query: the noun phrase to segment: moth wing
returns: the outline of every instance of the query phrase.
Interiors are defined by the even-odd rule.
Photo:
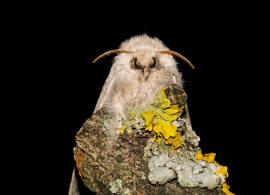
[[[70,181],[70,183],[68,195],[80,195],[78,183],[75,171],[75,166],[72,173],[71,183]]]
[[[115,78],[117,78],[117,72],[114,67],[114,65],[111,69],[109,74],[104,84],[100,94],[96,105],[94,111],[94,113],[98,110],[102,108],[103,107],[106,100],[112,89],[112,87],[115,81]]]

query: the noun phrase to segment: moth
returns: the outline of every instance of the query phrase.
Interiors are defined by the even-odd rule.
[[[189,60],[179,53],[169,50],[164,44],[164,43],[157,38],[152,38],[145,34],[137,36],[134,36],[120,44],[120,49],[111,50],[100,55],[92,62],[95,63],[102,58],[111,54],[118,53],[114,60],[112,67],[103,87],[94,111],[95,112],[105,106],[113,113],[116,117],[110,125],[111,133],[116,140],[122,125],[121,120],[125,118],[125,114],[129,108],[146,105],[152,102],[157,91],[171,84],[177,84],[182,86],[182,74],[180,74],[177,67],[177,63],[173,57],[176,56],[188,64],[191,68],[195,69],[194,65]]]
[[[137,36],[134,36],[127,40],[121,43],[119,49],[110,50],[97,57],[93,62],[94,63],[106,56],[113,54],[118,54],[115,58],[108,76],[103,87],[95,108],[94,113],[103,107],[106,107],[110,112],[114,113],[115,117],[110,125],[110,129],[112,137],[111,144],[118,137],[122,123],[122,119],[126,118],[125,114],[129,108],[146,105],[152,102],[157,91],[171,84],[176,84],[182,86],[182,75],[178,70],[176,60],[172,57],[175,56],[187,63],[192,69],[196,69],[194,66],[189,60],[179,53],[168,49],[162,41],[157,38],[152,38],[145,34]],[[75,195],[79,194],[77,182],[74,168],[72,176],[72,179],[70,184],[69,195]],[[185,116],[187,124],[191,127],[187,105],[185,105]]]

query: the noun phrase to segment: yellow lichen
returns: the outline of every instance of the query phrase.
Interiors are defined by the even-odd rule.
[[[162,135],[159,134],[155,134],[155,141],[159,143],[160,145],[162,140]]]
[[[218,174],[222,174],[226,180],[227,176],[228,178],[228,167],[220,165],[219,163],[215,161],[215,157],[216,155],[215,153],[211,153],[203,155],[201,152],[198,152],[196,156],[197,161],[198,160],[202,160],[206,161],[210,163],[213,163],[221,169],[215,173]]]
[[[176,149],[180,147],[184,143],[184,139],[182,138],[180,133],[177,128],[172,122],[179,118],[184,111],[176,105],[171,105],[171,101],[167,97],[165,92],[165,88],[158,91],[152,104],[144,107],[131,109],[126,113],[127,117],[123,124],[120,130],[121,135],[126,131],[131,134],[132,128],[135,124],[137,124],[140,118],[144,119],[145,130],[153,133],[155,137],[155,141],[160,144],[164,138],[166,144],[171,145],[172,149]]]
[[[127,127],[127,123],[124,123],[121,128],[120,131],[121,134],[124,134],[125,130]]]
[[[179,109],[177,105],[171,105],[170,101],[167,97],[165,91],[164,91],[166,88],[163,89],[158,91],[156,95],[155,99],[153,103],[153,107],[147,111],[142,113],[141,115],[142,117],[145,121],[145,130],[149,131],[153,131],[155,134],[156,141],[160,144],[163,138],[165,139],[165,143],[171,145],[173,149],[176,149],[180,147],[184,141],[185,140],[181,137],[181,133],[177,131],[177,128],[172,122],[179,118],[183,112],[183,110]]]
[[[221,169],[218,171],[216,171],[216,174],[220,174],[224,176],[225,182],[223,185],[223,190],[226,195],[234,195],[233,193],[229,191],[230,186],[226,183],[226,179],[228,176],[228,168],[227,166],[223,166],[219,164],[219,163],[215,161],[215,157],[216,155],[215,153],[211,153],[203,155],[201,152],[198,152],[196,156],[196,159],[201,160],[208,161],[206,162],[213,163]]]
[[[216,153],[215,155],[215,153],[211,153],[203,155],[201,152],[198,152],[196,156],[196,159],[201,160],[202,160],[206,161],[210,163],[215,162],[214,160],[215,160]]]
[[[224,177],[225,178],[229,177],[228,176],[228,167],[226,166],[219,165],[220,169],[220,170],[215,173],[218,174],[222,174]]]
[[[235,195],[235,194],[229,191],[230,186],[226,183],[224,183],[223,186],[223,192],[227,195]]]
[[[129,134],[133,132],[132,129],[128,129],[127,132]]]
[[[175,137],[173,138],[171,138],[165,141],[166,144],[171,145],[172,149],[174,150],[180,147],[181,147],[184,142],[184,140],[181,136],[181,133],[179,132],[177,132]]]
[[[153,131],[159,135],[161,134],[166,140],[170,138],[171,137],[175,137],[177,132],[177,127],[170,122],[171,121],[167,121],[160,119],[155,119],[155,123],[153,124],[155,124],[153,128]]]
[[[126,130],[128,133],[132,133],[132,128],[136,127],[137,123],[138,125],[141,119],[140,114],[141,116],[141,111],[139,110],[137,110],[133,108],[131,108],[131,109],[127,111],[126,115],[127,117],[123,122],[121,129],[120,128],[120,133],[123,134]]]
[[[144,129],[151,131],[152,131],[153,126],[152,125],[155,113],[154,111],[146,111],[148,112],[143,112],[141,115],[142,117],[145,121],[146,128]]]

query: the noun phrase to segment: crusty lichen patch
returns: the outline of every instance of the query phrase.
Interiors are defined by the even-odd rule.
[[[226,183],[226,179],[228,176],[228,168],[227,166],[223,166],[219,164],[219,163],[215,161],[215,157],[216,155],[215,153],[211,153],[203,155],[201,152],[198,152],[197,156],[196,154],[196,159],[206,161],[210,163],[214,163],[215,165],[219,167],[219,171],[216,171],[216,174],[220,174],[224,176],[225,181],[223,185],[223,192],[227,194],[225,195],[234,195],[233,193],[229,191],[230,186]]]
[[[131,133],[133,129],[144,129],[149,132],[153,133],[156,142],[160,144],[163,139],[166,145],[170,145],[172,149],[177,149],[183,145],[184,141],[180,132],[177,127],[174,123],[181,115],[183,113],[183,109],[178,107],[178,105],[171,105],[171,101],[167,97],[165,92],[166,88],[164,88],[158,91],[152,104],[141,108],[134,108],[129,110],[126,114],[126,119],[123,123],[122,128],[119,130],[122,135],[124,132]]]
[[[122,180],[120,179],[115,180],[117,181],[111,182],[109,184],[110,188],[109,189],[110,192],[114,194],[118,193],[118,194],[120,193],[122,195],[131,195],[131,193],[129,189],[128,188],[124,188],[122,182]]]
[[[157,153],[152,150],[153,156],[149,161],[148,166],[150,172],[148,176],[150,183],[154,185],[158,183],[162,185],[171,180],[177,178],[178,182],[182,187],[195,188],[197,187],[202,188],[207,188],[208,190],[212,190],[217,188],[221,188],[225,180],[224,176],[220,174],[215,173],[220,170],[220,167],[215,165],[214,163],[195,159],[196,154],[194,154],[194,160],[184,153],[188,153],[192,154],[194,152],[187,151],[183,148],[180,150],[172,150],[167,147],[167,151],[162,148],[161,147],[158,153]],[[175,175],[171,173],[174,171]]]
[[[167,97],[164,91],[166,88],[163,89],[158,91],[156,95],[155,99],[152,105],[153,107],[147,111],[142,113],[141,115],[145,122],[146,127],[145,130],[152,131],[154,132],[156,137],[156,141],[160,143],[162,138],[166,139],[167,140],[176,136],[178,132],[177,133],[177,128],[172,122],[179,118],[183,112],[183,110],[178,108],[178,105],[171,105],[170,101]],[[174,140],[169,143],[173,143],[173,141],[177,141],[179,140]]]
[[[182,136],[181,138],[181,133],[179,132],[177,132],[175,136],[175,137],[170,138],[164,142],[166,143],[164,144],[171,145],[171,148],[174,150],[179,148],[180,147],[181,147],[184,142],[184,138]]]
[[[120,132],[129,134],[135,130],[136,132],[143,133],[149,132],[154,138],[148,140],[149,142],[144,149],[143,157],[149,158],[148,165],[149,172],[148,177],[149,183],[156,185],[156,184],[163,185],[175,179],[177,179],[180,186],[191,188],[197,187],[202,188],[207,188],[208,190],[219,189],[223,188],[223,192],[230,195],[229,187],[226,183],[226,179],[228,176],[228,167],[220,165],[215,161],[215,153],[206,154],[204,155],[200,152],[201,150],[198,146],[200,140],[192,128],[190,121],[186,117],[186,113],[184,114],[184,104],[186,100],[186,96],[182,94],[184,98],[180,101],[178,100],[180,96],[174,96],[174,88],[178,88],[179,93],[183,90],[174,86],[169,86],[158,91],[153,102],[149,105],[141,107],[131,108],[127,113]]]
[[[123,124],[120,130],[120,133],[123,134],[124,132],[131,133],[132,133],[132,129],[141,130],[139,129],[144,129],[145,123],[144,125],[144,120],[142,119],[141,114],[145,108],[132,108],[126,112],[126,118],[123,122]]]

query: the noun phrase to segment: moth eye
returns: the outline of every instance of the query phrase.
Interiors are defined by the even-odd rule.
[[[133,60],[133,64],[135,69],[140,69],[141,67],[140,63],[139,65],[138,62],[137,57],[134,57]]]
[[[151,58],[153,59],[153,63],[150,64],[150,68],[152,68],[156,67],[156,57]]]

